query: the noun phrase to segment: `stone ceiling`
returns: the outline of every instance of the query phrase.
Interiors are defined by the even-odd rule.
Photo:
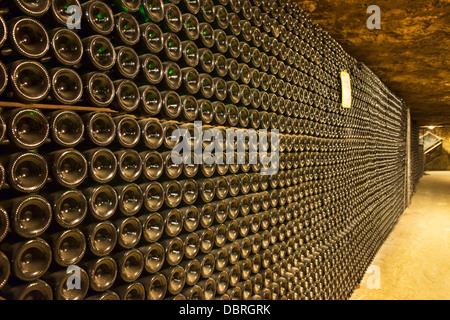
[[[404,99],[410,108],[413,119],[421,125],[450,125],[450,0],[375,0],[371,1],[357,0],[298,0],[301,7],[310,14],[311,19],[316,22],[343,46],[345,50],[359,61],[363,62],[370,68],[400,97]],[[366,9],[371,5],[378,5],[381,10],[381,30],[368,30],[366,22],[370,16]]]

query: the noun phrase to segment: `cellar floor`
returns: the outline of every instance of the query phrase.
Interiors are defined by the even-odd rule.
[[[427,172],[418,185],[410,206],[401,218],[391,234],[376,256],[372,265],[379,267],[380,281],[380,289],[368,289],[376,284],[375,279],[376,267],[367,273],[358,288],[352,296],[350,300],[450,300],[450,278],[448,274],[450,270],[450,171],[447,172]]]

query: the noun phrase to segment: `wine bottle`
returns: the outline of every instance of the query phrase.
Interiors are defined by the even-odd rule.
[[[154,85],[159,84],[162,80],[164,76],[163,71],[163,65],[160,59],[156,55],[152,54],[144,54],[139,57],[141,68],[140,74],[137,78],[145,81],[149,84]]]
[[[86,133],[89,141],[98,146],[103,147],[107,146],[113,142],[116,135],[116,125],[113,119],[109,114],[101,112],[91,112],[83,115],[83,119],[85,123]]]
[[[111,218],[115,212],[117,208],[118,204],[118,199],[116,191],[110,186],[105,184],[101,184],[103,185],[88,188],[83,190],[83,194],[84,193],[88,201],[88,206],[89,212],[94,219],[102,221]]]
[[[163,72],[164,76],[163,81],[164,87],[169,89],[170,90],[178,90],[180,87],[182,83],[182,73],[180,68],[177,63],[171,62],[164,62],[163,65]]]
[[[164,196],[165,194],[163,186],[158,182],[155,181],[139,185],[143,191],[144,195],[144,206],[148,211],[153,212],[157,211],[163,206],[164,202]]]
[[[80,288],[75,288],[69,289],[68,285],[67,287],[68,280],[70,284],[70,277],[74,275],[70,271],[69,273],[65,270],[61,270],[44,275],[43,278],[50,286],[52,288],[54,288],[54,298],[57,300],[83,300],[87,293],[89,288],[89,278],[85,270],[79,267],[79,277]]]
[[[47,181],[48,175],[48,165],[44,157],[36,153],[30,152],[23,153],[16,153],[8,156],[8,161],[7,176],[10,187],[19,192],[28,193],[36,192],[44,187]]]
[[[121,12],[114,15],[114,32],[115,34],[112,41],[118,44],[124,44],[128,46],[132,46],[136,45],[139,41],[140,37],[140,33],[139,24],[136,18],[131,14],[127,12]]]
[[[7,87],[8,83],[8,75],[6,67],[1,61],[0,63],[0,95],[4,92]],[[1,141],[3,139],[0,139],[0,143]],[[1,42],[0,44],[1,46]]]
[[[165,197],[164,195],[165,203],[166,205],[171,208],[175,208],[181,203],[182,199],[182,192],[183,190],[181,185],[180,182],[176,181],[177,180],[173,180],[171,181],[167,181],[162,183],[162,185],[165,191]],[[180,224],[180,230],[182,227],[182,217],[180,212],[179,216]],[[172,223],[176,220],[172,219]]]
[[[45,142],[49,134],[49,124],[47,119],[40,110],[25,108],[18,108],[7,112],[3,115],[10,140],[14,145],[20,148],[29,150],[41,147]]]
[[[127,182],[132,182],[138,179],[141,174],[142,170],[142,160],[138,152],[132,149],[122,149],[114,153],[117,160],[118,167],[118,171],[120,179]]]
[[[211,50],[207,48],[201,48],[198,50],[199,62],[200,66],[202,70],[206,73],[211,73],[214,69],[214,56]]]
[[[112,81],[109,76],[104,73],[100,72],[89,72],[91,73],[83,74],[82,78],[84,85],[84,95],[86,100],[91,104],[97,107],[106,107],[110,105],[114,99],[115,93],[114,85]]]
[[[163,9],[164,20],[164,25],[168,30],[168,31],[176,33],[182,30],[182,15],[180,9],[175,4],[169,3],[165,3]]]
[[[50,79],[47,71],[42,64],[36,61],[28,60],[20,60],[13,62],[8,66],[9,80],[11,84],[12,94],[15,97],[26,103],[34,103],[45,99],[50,91],[51,85]]]
[[[90,289],[91,289],[97,292],[102,292],[107,290],[111,288],[114,284],[117,278],[118,269],[116,261],[110,256],[106,256],[98,259],[93,260],[86,262],[83,266],[87,273],[88,272]]]
[[[210,23],[214,21],[215,17],[215,9],[214,4],[212,0],[203,0],[200,9],[201,20],[205,21]]]
[[[61,266],[66,267],[72,265],[76,265],[83,257],[85,253],[86,247],[86,239],[83,233],[79,229],[73,228],[75,229],[66,230],[55,233],[49,236],[49,237],[53,251],[53,258],[56,263]]]
[[[139,124],[134,118],[124,115],[126,116],[122,116],[114,117],[113,119],[116,125],[116,141],[121,147],[128,148],[133,148],[140,143],[141,132]]]
[[[81,78],[75,70],[67,68],[54,68],[49,71],[49,73],[52,79],[51,84],[51,97],[56,101],[62,104],[75,104],[82,98],[83,92],[83,86]]]
[[[100,257],[106,256],[111,253],[116,246],[117,242],[117,238],[116,227],[111,222],[107,221],[102,221],[100,222],[94,223],[87,225],[83,227],[83,231],[85,235],[88,249],[91,256]]]
[[[146,300],[162,300],[166,294],[167,290],[167,280],[165,276],[159,273],[157,273],[152,275],[141,278],[138,281],[144,285],[146,293]]]
[[[43,57],[49,49],[49,36],[44,26],[38,21],[32,18],[23,16],[11,19],[7,24],[7,28],[9,33],[8,37],[9,37],[14,52],[28,59],[38,59]]]
[[[114,187],[118,195],[118,201],[119,201],[118,205],[119,209],[123,215],[128,216],[132,216],[136,214],[141,208],[143,204],[143,196],[142,191],[137,184],[132,183],[130,184],[122,185]]]
[[[71,6],[77,6],[81,11],[81,6],[78,0],[53,0],[55,1],[50,1],[51,5],[49,10],[50,14],[46,14],[60,25],[66,27],[68,26],[68,22],[69,18],[72,15],[67,12],[67,8]]]
[[[140,11],[142,19],[144,22],[152,21],[156,23],[161,22],[164,18],[164,2],[161,0],[142,0]]]
[[[116,288],[114,288],[114,292],[116,292],[120,299],[121,300],[145,300],[145,295],[146,295],[144,286],[140,283],[136,282],[134,282],[130,284],[125,284]]]
[[[189,41],[183,41],[181,44],[182,58],[184,58],[180,62],[180,64],[184,64],[191,67],[196,67],[199,63],[200,58],[199,55],[199,49],[195,43],[191,41],[187,40]]]
[[[50,194],[46,196],[47,200],[51,203],[55,220],[61,227],[66,228],[73,228],[79,225],[84,219],[86,217],[88,205],[87,200],[83,193],[78,190],[68,190],[66,191],[61,191]]]
[[[182,43],[180,39],[176,34],[171,32],[168,32],[163,34],[163,50],[161,53],[163,58],[169,59],[173,61],[178,61],[182,56]]]
[[[2,293],[4,293],[6,297],[10,300],[53,300],[53,295],[52,288],[44,281],[40,280],[36,280],[36,281],[18,285],[19,286],[7,286],[4,288]]]
[[[78,65],[81,61],[84,51],[83,44],[80,38],[77,33],[72,30],[60,27],[53,29],[49,32],[50,43],[50,47],[52,54],[57,60],[60,63],[67,66],[74,66]]]
[[[197,40],[200,35],[199,24],[199,22],[195,15],[194,15],[190,13],[185,13],[183,14],[182,15],[182,29],[184,34],[190,41],[194,41]]]
[[[180,238],[176,237],[174,238],[167,239],[161,241],[161,245],[164,247],[165,253],[165,257],[166,261],[170,266],[174,266],[180,263],[184,255],[184,244],[183,242]]]
[[[110,70],[114,65],[116,61],[116,53],[113,45],[109,39],[105,36],[101,35],[93,35],[82,39],[84,51],[88,58],[89,66],[98,70],[103,71]]]
[[[101,1],[95,0],[91,0],[82,4],[81,8],[83,12],[82,22],[83,26],[83,32],[87,34],[97,34],[105,36],[110,34],[114,28],[114,18],[113,13],[110,7],[105,3]]]
[[[117,252],[112,256],[117,262],[118,274],[123,281],[128,283],[136,281],[142,273],[144,268],[144,259],[143,255],[140,250],[134,249],[130,249],[132,250]]]
[[[49,153],[46,157],[47,162],[51,164],[52,174],[58,184],[66,188],[75,188],[83,183],[87,176],[88,168],[88,164],[86,159],[83,154],[76,150],[72,149],[63,149]]]
[[[186,276],[186,278],[185,282],[187,286],[193,286],[199,281],[201,274],[200,276],[201,270],[201,265],[199,261],[195,259],[191,259],[193,260],[185,260],[180,263],[180,266],[184,268]]]
[[[167,268],[162,270],[161,272],[165,277],[167,280],[167,288],[168,292],[175,295],[181,292],[185,285],[186,279],[186,274],[184,269],[180,266],[175,266],[173,267]]]
[[[116,55],[115,72],[115,77],[120,78],[125,78],[134,79],[139,73],[140,67],[139,56],[133,48],[125,46],[120,46],[115,48]]]
[[[183,12],[187,10],[187,12],[188,10],[191,14],[196,15],[199,13],[202,3],[201,2],[203,1],[199,0],[183,0],[181,1],[175,1],[174,3],[178,5]]]
[[[34,281],[41,277],[49,269],[52,259],[52,252],[48,243],[40,238],[32,238],[34,239],[13,243],[14,244],[4,243],[1,246],[2,250],[8,257],[11,262],[11,267],[12,275],[18,279],[24,281]]]

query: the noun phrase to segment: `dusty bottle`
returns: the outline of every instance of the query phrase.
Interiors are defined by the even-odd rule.
[[[140,69],[139,56],[133,48],[125,46],[119,46],[115,47],[116,59],[112,76],[115,78],[119,78],[126,77],[124,78],[134,79],[138,74]]]
[[[81,191],[77,190],[68,190],[53,193],[47,196],[48,201],[51,203],[53,211],[53,215],[56,221],[61,227],[66,228],[72,228],[78,226],[84,219],[87,213],[88,206],[87,199]]]
[[[98,146],[103,147],[108,145],[112,143],[116,135],[116,125],[113,119],[110,115],[106,113],[96,112],[92,112],[87,114],[83,115],[86,131],[87,136],[91,142]]]
[[[78,229],[74,228],[74,229],[67,230],[52,234],[49,238],[51,241],[53,252],[53,258],[56,263],[61,266],[67,267],[71,265],[76,265],[83,257],[85,253],[86,249],[86,240],[84,234]]]
[[[81,61],[84,51],[83,44],[80,38],[77,33],[72,30],[65,28],[60,28],[53,29],[49,32],[50,44],[50,49],[53,55],[58,62],[67,66],[74,66],[78,65]]]
[[[137,280],[144,285],[146,292],[146,300],[162,300],[166,294],[167,290],[167,280],[165,276],[159,273],[157,273]]]
[[[83,154],[78,151],[74,149],[64,149],[50,153],[46,157],[48,162],[51,166],[53,176],[58,183],[62,186],[68,188],[74,188],[82,184],[87,176],[88,168],[88,164]]]
[[[116,125],[116,143],[125,148],[133,148],[140,142],[141,132],[139,124],[135,119],[129,116],[120,116],[112,118]]]
[[[143,254],[144,260],[144,267],[147,272],[152,273],[157,273],[161,269],[164,264],[165,258],[165,253],[164,249],[161,244],[156,242],[151,244],[140,247],[137,249]]]
[[[136,214],[141,208],[143,204],[143,195],[142,191],[138,185],[134,183],[130,183],[132,184],[128,184],[116,186],[113,188],[116,190],[118,197],[118,207],[122,214],[126,216],[132,216]]]
[[[73,147],[82,141],[84,133],[84,125],[83,121],[79,115],[75,112],[66,110],[59,110],[51,113],[49,117],[50,130],[50,134],[52,141],[64,147]]]
[[[98,186],[85,189],[83,191],[88,201],[88,208],[90,213],[94,219],[99,220],[105,220],[110,218],[115,212],[117,208],[118,204],[118,199],[116,191],[111,186],[104,184]]]
[[[114,153],[117,160],[118,168],[118,173],[121,180],[128,182],[132,182],[138,179],[141,174],[142,170],[142,160],[138,152],[132,149],[122,149]]]
[[[175,295],[181,292],[184,287],[186,280],[186,274],[184,268],[180,266],[175,266],[173,267],[164,269],[160,272],[166,277],[167,281],[167,284],[168,292]]]
[[[121,301],[122,300],[145,300],[145,295],[146,295],[144,286],[140,283],[136,282],[133,282],[133,283],[120,286],[114,289],[114,290],[118,295]]]
[[[117,166],[118,165],[117,158],[111,150],[104,148],[94,148],[96,149],[91,149],[83,153],[88,163],[88,167],[89,173],[90,178],[96,182],[101,183],[107,183],[113,180],[116,175],[118,169]]]
[[[112,287],[117,278],[118,269],[116,261],[110,256],[106,256],[99,259],[93,260],[86,262],[83,266],[87,273],[89,278],[90,289],[99,292],[105,291]]]
[[[2,244],[2,251],[7,254],[11,262],[11,270],[13,275],[17,278],[24,281],[35,281],[44,274],[50,266],[52,259],[52,252],[48,243],[40,238],[36,238],[12,244]]]
[[[28,60],[19,60],[9,64],[9,73],[12,92],[12,95],[26,103],[31,103],[40,101],[47,97],[51,87],[50,80],[48,73],[42,64],[36,61]]]
[[[141,238],[142,232],[142,225],[139,219],[135,217],[127,217],[122,219],[116,220],[114,223],[117,229],[117,243],[123,248],[127,249],[131,249],[136,246],[139,242]]]
[[[36,280],[36,281],[12,287],[6,286],[3,291],[6,297],[11,300],[53,300],[53,295],[52,288],[44,281],[40,280]]]
[[[97,107],[106,107],[110,105],[114,99],[115,93],[114,85],[112,81],[109,76],[104,73],[100,72],[91,72],[82,76],[84,87],[84,95],[86,100],[93,105]]]
[[[82,4],[82,8],[83,14],[81,23],[85,26],[83,32],[87,34],[98,34],[106,36],[112,32],[114,28],[114,18],[113,13],[110,7],[104,2],[95,0],[91,0]]]
[[[103,222],[93,223],[83,227],[83,230],[86,238],[87,246],[91,254],[98,257],[102,257],[107,255],[111,253],[116,246],[117,242],[117,238],[116,227],[111,222],[107,221],[101,221]]]
[[[24,108],[10,110],[3,115],[7,128],[10,141],[16,146],[22,149],[27,149],[29,150],[41,147],[45,142],[49,134],[49,124],[47,119],[40,110]]]
[[[17,234],[22,237],[29,238],[37,237],[43,234],[49,228],[52,217],[52,209],[48,201],[44,197],[37,195],[30,196],[14,198],[14,199],[4,202],[3,205],[6,210],[10,212],[10,218],[11,229]]]
[[[70,282],[70,278],[73,274],[73,272],[67,272],[67,270],[62,270],[51,273],[44,276],[43,278],[54,290],[54,298],[58,300],[82,300],[86,295],[88,291],[89,287],[89,279],[85,269],[79,268],[80,282],[80,287],[78,288],[69,289],[67,285],[68,281]]]
[[[128,282],[133,282],[137,280],[143,272],[144,266],[144,258],[140,250],[135,249],[131,249],[131,250],[119,252],[112,256],[117,262],[118,274],[123,281]]]
[[[39,190],[43,188],[47,181],[48,175],[48,164],[44,157],[36,153],[30,152],[23,153],[18,153],[10,155],[7,159],[8,161],[7,177],[10,187],[20,192],[27,193],[37,192]]]

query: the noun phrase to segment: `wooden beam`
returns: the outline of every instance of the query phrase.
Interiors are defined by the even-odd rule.
[[[118,113],[118,111],[107,108],[92,107],[80,106],[65,105],[45,104],[36,104],[32,103],[28,104],[15,102],[10,102],[0,101],[0,107],[7,108],[31,108],[40,109],[61,110],[84,111],[89,112],[93,112],[91,111],[97,112]]]

